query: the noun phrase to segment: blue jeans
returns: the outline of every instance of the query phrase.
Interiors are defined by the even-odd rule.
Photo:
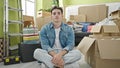
[[[35,50],[34,53],[34,58],[39,61],[40,61],[45,64],[48,68],[54,68],[54,64],[51,62],[52,58],[53,57],[49,55],[48,52],[42,49],[39,48]],[[81,57],[81,54],[79,50],[73,50],[69,51],[67,54],[66,53],[63,57],[65,64],[65,65],[70,64],[71,64],[78,61]],[[62,50],[56,49],[53,50],[57,53],[58,53]]]

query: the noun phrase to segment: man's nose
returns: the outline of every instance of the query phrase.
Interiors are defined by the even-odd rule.
[[[56,13],[55,16],[58,16],[60,14]]]

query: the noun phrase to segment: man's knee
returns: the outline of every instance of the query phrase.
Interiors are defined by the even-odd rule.
[[[66,55],[70,56],[68,55],[75,57],[81,57],[81,52],[79,50],[75,49],[76,50],[73,50],[67,53],[69,54]]]
[[[81,59],[81,54],[79,50],[73,50],[69,52],[67,52],[69,53],[64,56],[65,63],[72,63],[77,61]]]
[[[39,50],[40,49],[35,49],[34,54],[33,52],[33,57],[36,59],[37,54],[38,56]]]
[[[80,51],[76,49],[74,53],[75,55],[76,56],[80,58],[81,58],[81,52]]]

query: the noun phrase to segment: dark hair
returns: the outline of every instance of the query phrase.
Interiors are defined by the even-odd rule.
[[[51,10],[51,14],[54,9],[59,9],[63,15],[63,9],[60,7],[54,6]]]

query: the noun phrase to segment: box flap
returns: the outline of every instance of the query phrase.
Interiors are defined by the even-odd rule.
[[[77,49],[79,49],[85,56],[87,52],[94,42],[96,40],[94,38],[84,37],[81,41],[77,47]]]
[[[94,25],[90,32],[93,33],[101,33],[99,32],[106,33],[119,33],[119,29],[118,26],[114,25],[101,25],[103,26],[99,25],[96,25],[95,27]]]
[[[120,7],[118,8],[112,12],[111,11],[110,15],[115,14],[115,13],[120,11]]]
[[[103,25],[103,29],[104,33],[119,33],[119,31],[118,26],[114,25]]]
[[[104,39],[102,40],[97,40],[98,42],[98,48],[100,53],[100,57],[103,59],[120,59],[120,40],[114,40],[116,39],[112,40],[108,39]]]
[[[90,32],[93,33],[100,33],[101,27],[103,26],[101,26],[95,25],[97,26],[93,26]]]

